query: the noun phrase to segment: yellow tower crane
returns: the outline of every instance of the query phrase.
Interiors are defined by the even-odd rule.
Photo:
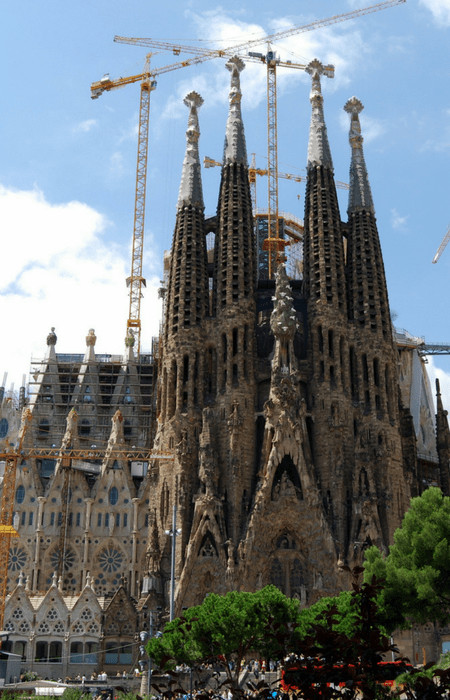
[[[140,310],[142,294],[142,288],[146,286],[146,281],[143,275],[143,254],[147,172],[150,107],[150,94],[157,86],[156,76],[202,62],[205,58],[196,56],[176,63],[152,69],[150,66],[151,52],[146,57],[144,69],[142,73],[135,75],[113,79],[107,74],[99,80],[91,84],[91,98],[96,99],[103,93],[132,84],[141,82],[136,176],[134,221],[133,232],[131,273],[127,280],[127,285],[129,289],[129,313],[127,323],[127,333],[133,333],[136,342],[137,354],[140,355],[141,339],[141,317]]]
[[[280,61],[270,47],[271,42],[326,26],[356,18],[360,16],[376,12],[406,2],[406,0],[387,0],[356,10],[315,21],[306,25],[293,27],[262,38],[250,40],[225,49],[209,49],[191,45],[174,44],[149,38],[138,38],[115,36],[115,42],[155,48],[159,50],[169,50],[178,55],[183,52],[195,54],[199,62],[218,57],[229,57],[245,50],[249,54],[243,57],[247,61],[265,62],[267,70],[267,110],[268,152],[268,233],[265,248],[268,252],[269,277],[272,277],[272,265],[284,257],[283,252],[284,244],[279,235],[278,196],[277,109],[276,78],[276,70],[278,66],[301,69],[305,69],[306,65]],[[263,43],[268,43],[268,50],[266,54],[247,51],[251,47]],[[331,78],[334,74],[334,67],[330,65],[324,67],[324,74]]]
[[[450,224],[445,235],[432,261],[433,264],[437,263],[445,248],[450,240]]]

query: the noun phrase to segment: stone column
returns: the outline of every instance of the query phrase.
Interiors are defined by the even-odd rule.
[[[90,523],[92,505],[94,499],[90,498],[86,498],[85,501],[86,506],[85,517],[84,537],[83,560],[82,568],[81,585],[81,590],[83,587],[88,568],[89,554],[89,545]]]

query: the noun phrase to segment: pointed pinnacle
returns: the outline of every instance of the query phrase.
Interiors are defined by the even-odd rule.
[[[349,212],[356,209],[364,209],[374,213],[374,209],[370,186],[362,147],[363,143],[359,115],[364,108],[360,100],[355,97],[351,97],[344,106],[344,110],[351,115],[349,136],[349,140],[352,150],[350,173],[349,203],[348,208]]]
[[[178,201],[178,208],[185,206],[191,205],[202,208],[204,207],[203,200],[201,176],[201,168],[198,150],[198,144],[200,133],[198,117],[198,109],[203,103],[203,98],[196,92],[192,90],[184,99],[184,103],[190,110],[186,135],[187,144],[185,156],[183,164]]]
[[[443,405],[440,388],[440,382],[438,378],[435,379],[436,389],[436,399],[437,411],[438,413],[443,411]]]
[[[240,84],[240,72],[245,68],[245,64],[243,60],[236,55],[227,61],[226,66],[231,73],[231,82],[229,96],[229,112],[227,121],[223,160],[224,164],[235,162],[247,164],[247,156],[245,138],[241,112],[241,104],[242,94]]]
[[[308,166],[314,166],[321,165],[333,169],[330,147],[329,146],[323,111],[323,98],[321,91],[320,76],[324,74],[332,77],[335,69],[331,66],[325,66],[317,59],[315,59],[308,64],[305,70],[312,78],[312,87],[310,98],[312,109],[308,149]]]

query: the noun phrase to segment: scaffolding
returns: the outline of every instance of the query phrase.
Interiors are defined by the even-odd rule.
[[[293,215],[286,212],[278,212],[279,224],[278,222],[279,237],[284,241],[283,248],[283,253],[285,260],[286,271],[289,278],[293,280],[301,280],[303,276],[303,222]],[[258,280],[265,280],[269,279],[269,259],[270,251],[266,250],[264,246],[264,242],[267,238],[268,234],[268,215],[267,211],[258,209],[254,212],[256,247],[257,245],[257,262]],[[276,269],[272,268],[272,277]]]
[[[158,341],[154,338],[151,353],[142,353],[131,366],[121,355],[105,354],[96,354],[94,360],[87,363],[84,355],[56,353],[56,362],[32,358],[29,388],[29,402],[33,409],[33,419],[31,432],[34,445],[39,447],[60,445],[66,429],[66,421],[69,411],[74,407],[78,415],[78,439],[81,447],[106,447],[111,431],[111,420],[116,410],[120,409],[124,418],[123,428],[125,443],[147,448],[151,445],[155,430],[157,364],[154,353],[158,352]]]

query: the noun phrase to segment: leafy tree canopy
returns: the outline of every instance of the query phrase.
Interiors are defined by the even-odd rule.
[[[379,598],[379,604],[382,611],[386,628],[392,630],[398,627],[407,627],[412,619],[420,624],[430,620],[445,623],[450,620],[450,498],[443,495],[439,488],[431,487],[420,496],[412,499],[410,508],[405,515],[400,528],[394,533],[394,544],[390,547],[389,554],[384,557],[375,546],[367,550],[364,564],[366,581],[370,581],[373,575],[385,582]]]
[[[293,628],[299,617],[299,606],[297,601],[287,598],[276,586],[268,586],[254,593],[232,591],[223,596],[211,593],[205,598],[202,604],[188,609],[183,617],[175,619],[165,627],[162,637],[151,639],[147,646],[148,653],[159,666],[166,666],[172,662],[183,663],[190,665],[213,658],[222,657],[226,662],[225,667],[232,683],[237,683],[241,660],[248,654],[253,653],[268,658],[279,658],[292,643]]]

